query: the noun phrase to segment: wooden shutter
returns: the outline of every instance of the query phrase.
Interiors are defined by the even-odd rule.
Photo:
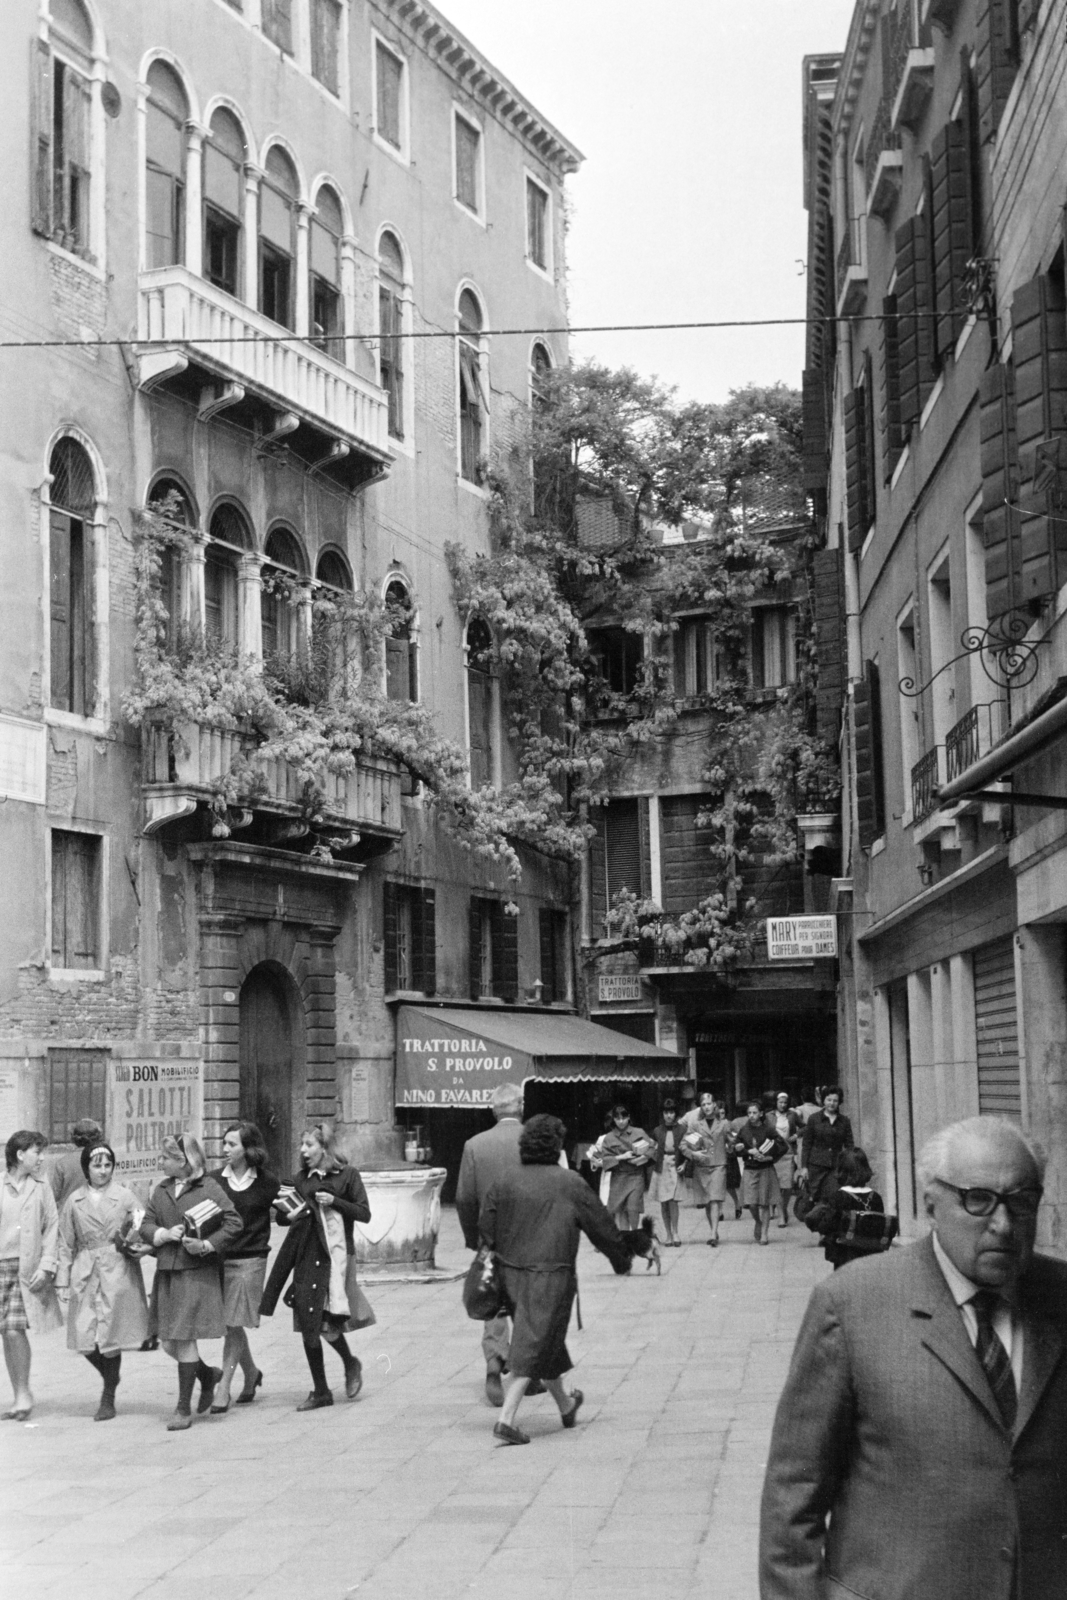
[[[719,870],[710,849],[714,835],[711,829],[698,827],[698,818],[701,811],[714,806],[717,798],[705,792],[683,796],[663,796],[660,801],[661,899],[664,911],[672,914],[690,910],[704,897],[714,892],[719,886]]]
[[[413,986],[429,997],[436,992],[436,945],[435,890],[431,888],[417,888],[410,891],[412,898],[412,964]]]
[[[387,698],[392,701],[409,702],[412,698],[410,680],[410,656],[409,641],[404,638],[386,637],[386,686]]]
[[[48,1136],[54,1142],[67,1142],[72,1123],[90,1116],[107,1130],[106,1113],[106,1074],[108,1051],[60,1047],[48,1049]]]
[[[72,678],[71,549],[71,519],[63,513],[52,510],[50,514],[50,623],[51,705],[62,710],[71,710]]]
[[[1015,415],[1022,586],[1022,598],[1027,601],[1056,592],[1067,572],[1067,533],[1058,485],[1033,487],[1041,455],[1055,454],[1067,430],[1067,325],[1062,284],[1051,276],[1040,276],[1021,286],[1014,296],[1011,309],[1013,366],[1015,383]]]
[[[101,845],[97,836],[53,830],[51,858],[52,872],[52,966],[70,970],[99,968],[101,959],[99,945],[100,905],[99,862]]]
[[[503,902],[493,901],[491,914],[493,949],[493,992],[495,996],[509,1003],[514,1003],[518,997],[518,918],[505,913]]]
[[[980,383],[980,464],[982,479],[982,522],[985,551],[986,607],[990,623],[1022,603],[1021,550],[1018,513],[1015,508],[1017,497],[1013,372],[1010,364],[989,367],[982,375]]]
[[[469,903],[468,921],[469,927],[469,992],[472,999],[481,998],[482,934],[482,901],[473,896]]]
[[[883,449],[883,482],[890,483],[904,446],[904,437],[901,421],[899,334],[896,294],[890,294],[883,298],[880,330],[883,382],[881,425]]]
[[[469,720],[470,728],[470,779],[472,789],[478,789],[492,782],[492,680],[489,674],[472,667],[468,671]]]
[[[854,684],[854,734],[859,842],[862,848],[869,848],[885,830],[882,738],[879,671],[877,665],[868,661],[865,678]]]
[[[1013,8],[1016,0],[980,0],[976,21],[976,73],[980,140],[984,144],[993,140],[1013,84],[1018,61],[1018,49],[1015,34]]]
[[[338,53],[340,22],[337,0],[312,0],[311,10],[312,50],[312,74],[333,93],[338,94]]]
[[[813,552],[814,613],[818,675],[816,701],[817,730],[821,737],[835,743],[839,734],[841,712],[847,678],[847,650],[843,574],[843,552],[839,547]]]
[[[401,143],[400,91],[401,87],[402,65],[394,55],[379,43],[377,49],[377,132],[381,137],[399,149]]]
[[[875,416],[875,394],[871,350],[864,351],[863,366],[863,388],[864,392],[863,423],[864,473],[865,503],[864,514],[868,529],[875,520],[877,512],[876,487],[877,477],[877,456]]]
[[[386,881],[383,886],[383,940],[384,962],[384,989],[387,994],[395,992],[399,985],[398,954],[398,887],[394,882]]]
[[[905,438],[919,418],[933,382],[933,309],[930,278],[928,219],[922,214],[908,219],[895,234],[900,382],[900,419]]]
[[[863,386],[857,386],[846,395],[844,406],[846,492],[846,513],[848,533],[848,547],[851,552],[859,551],[868,530],[867,455],[867,437],[866,414],[868,396]]]
[[[975,950],[973,959],[979,1113],[1019,1117],[1021,1113],[1021,1079],[1013,936],[1009,935]]]
[[[539,934],[540,976],[542,984],[541,1000],[544,1004],[548,1005],[563,997],[558,992],[556,936],[556,924],[557,914],[549,908],[541,907],[539,911]]]
[[[819,369],[805,369],[802,380],[803,478],[803,489],[810,493],[825,492],[827,487],[827,438],[824,373]]]
[[[954,121],[945,125],[934,138],[930,154],[932,207],[931,228],[936,326],[936,347],[943,360],[954,347],[966,320],[963,285],[967,262],[971,254],[971,213],[969,155],[965,127]]]
[[[33,42],[31,62],[31,96],[32,118],[31,145],[31,224],[34,232],[50,238],[53,231],[53,173],[52,150],[53,126],[53,61],[51,47],[46,41],[38,39]]]

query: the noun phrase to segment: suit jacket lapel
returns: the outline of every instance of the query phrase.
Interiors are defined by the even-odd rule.
[[[1027,1294],[1025,1280],[1020,1302],[1024,1326],[1023,1377],[1013,1436],[1018,1439],[1033,1415],[1039,1401],[1064,1351],[1064,1339],[1060,1327],[1049,1317],[1037,1296]]]
[[[961,1315],[934,1255],[930,1237],[915,1246],[915,1285],[911,1301],[912,1316],[917,1322],[922,1343],[955,1375],[998,1426],[1004,1425],[987,1379],[969,1338]]]

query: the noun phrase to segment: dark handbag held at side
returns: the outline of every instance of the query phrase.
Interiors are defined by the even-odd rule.
[[[499,1315],[507,1309],[503,1286],[495,1255],[485,1246],[481,1246],[477,1252],[468,1269],[463,1285],[462,1298],[468,1317],[477,1321],[487,1321]]]

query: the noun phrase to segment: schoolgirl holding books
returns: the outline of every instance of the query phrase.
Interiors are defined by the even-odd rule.
[[[244,1384],[236,1400],[236,1404],[251,1404],[264,1378],[251,1355],[246,1329],[259,1327],[261,1302],[271,1238],[271,1208],[280,1190],[279,1180],[266,1170],[267,1154],[262,1133],[254,1122],[243,1120],[227,1127],[223,1139],[224,1167],[211,1175],[227,1193],[242,1218],[242,1231],[228,1251],[222,1268],[226,1333],[223,1354],[223,1375],[211,1408],[212,1413],[226,1413],[231,1401],[230,1386],[239,1365],[244,1375]]]
[[[210,1410],[222,1371],[201,1360],[197,1340],[222,1338],[225,1333],[221,1257],[243,1229],[240,1215],[220,1186],[205,1174],[204,1152],[197,1139],[190,1134],[164,1138],[160,1162],[165,1176],[151,1197],[139,1232],[158,1252],[153,1298],[158,1334],[164,1349],[178,1364],[179,1392],[176,1411],[167,1426],[170,1432],[191,1427],[193,1386],[200,1380],[199,1414]]]
[[[734,1134],[731,1147],[743,1164],[741,1200],[754,1218],[754,1241],[765,1246],[769,1242],[770,1210],[777,1188],[774,1166],[789,1148],[778,1135],[772,1118],[766,1118],[760,1101],[751,1101],[747,1108],[747,1120]]]

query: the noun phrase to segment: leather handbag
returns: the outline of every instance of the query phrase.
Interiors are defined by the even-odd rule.
[[[463,1304],[468,1316],[474,1321],[487,1321],[497,1316],[507,1309],[505,1293],[496,1258],[493,1252],[485,1246],[481,1246],[470,1264],[464,1282],[462,1294]]]

